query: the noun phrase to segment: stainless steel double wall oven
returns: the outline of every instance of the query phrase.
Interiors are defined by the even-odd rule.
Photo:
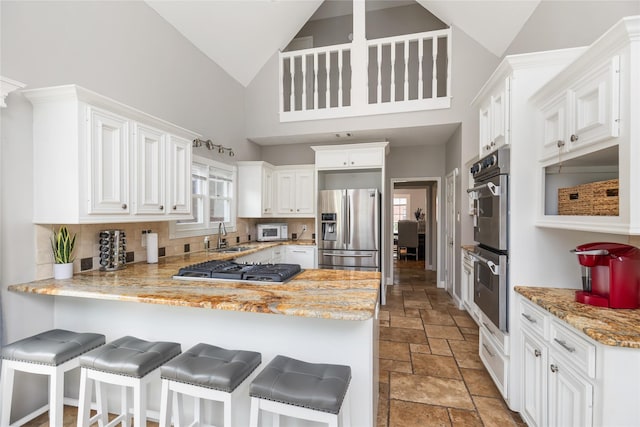
[[[508,148],[504,147],[473,164],[470,171],[474,178],[474,187],[468,190],[474,200],[474,239],[477,243],[472,254],[475,260],[474,302],[501,331],[508,331],[508,263],[509,241],[509,176],[510,152]]]

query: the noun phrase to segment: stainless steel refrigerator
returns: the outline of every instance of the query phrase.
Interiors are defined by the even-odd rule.
[[[380,271],[380,192],[376,189],[348,189],[344,190],[321,190],[318,199],[320,235],[318,241],[318,268]]]

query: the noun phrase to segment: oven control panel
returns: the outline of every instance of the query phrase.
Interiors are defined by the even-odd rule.
[[[509,174],[509,147],[502,147],[502,148],[491,154],[481,159],[473,164],[470,169],[470,172],[476,181],[484,177],[488,177],[499,174]]]

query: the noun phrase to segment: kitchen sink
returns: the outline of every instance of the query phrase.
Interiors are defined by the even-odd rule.
[[[212,252],[223,253],[234,253],[246,251],[252,249],[251,247],[237,246],[233,247],[223,248],[217,249],[213,249],[209,250]]]

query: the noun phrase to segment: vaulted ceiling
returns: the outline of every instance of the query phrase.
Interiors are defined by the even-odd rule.
[[[324,0],[186,0],[182,1],[146,0],[148,4],[206,55],[245,87],[250,83],[274,52],[285,47],[308,20],[319,17],[314,15]],[[540,0],[487,1],[483,0],[415,0],[446,24],[462,30],[498,57],[502,56],[538,4]],[[414,1],[396,0],[367,0],[368,8],[382,8],[410,4]],[[350,7],[350,1],[346,0],[338,3],[346,3]]]

